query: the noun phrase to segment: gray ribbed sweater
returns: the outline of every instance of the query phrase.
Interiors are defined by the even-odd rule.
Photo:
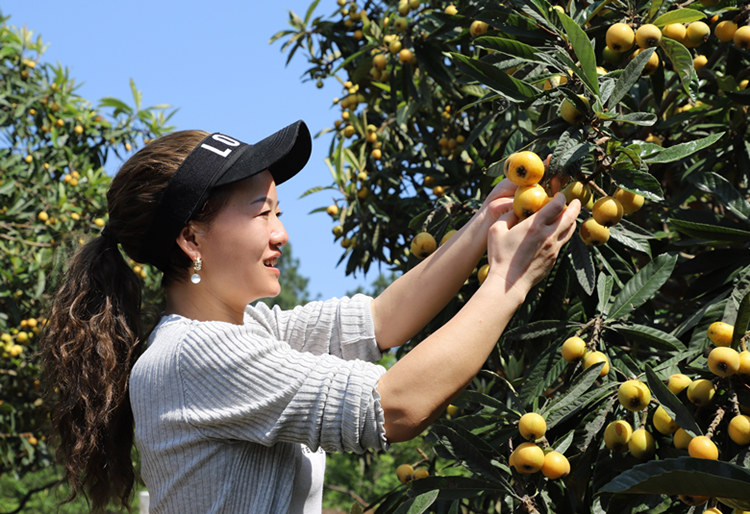
[[[136,442],[142,459],[142,475],[150,494],[151,513],[288,513],[295,482],[302,483],[310,477],[294,477],[302,454],[301,443],[314,450],[363,452],[367,448],[386,449],[382,410],[376,386],[385,369],[369,362],[379,358],[370,311],[371,298],[361,295],[347,298],[314,302],[287,312],[261,304],[247,307],[243,326],[219,322],[200,322],[174,315],[164,317],[152,333],[147,348],[131,370],[130,395],[136,426]]]

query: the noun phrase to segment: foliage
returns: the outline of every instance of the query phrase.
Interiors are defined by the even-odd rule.
[[[96,107],[76,94],[76,84],[64,67],[42,62],[43,42],[26,29],[16,29],[7,24],[7,18],[0,18],[0,338],[0,477],[17,479],[51,466],[52,456],[46,444],[45,430],[46,414],[42,398],[36,341],[43,328],[51,293],[65,268],[65,261],[83,241],[99,233],[106,220],[106,193],[110,180],[104,169],[106,162],[124,157],[134,147],[168,130],[164,106],[142,107],[139,93],[132,82],[134,107],[114,98],[103,98]],[[156,275],[146,267],[131,263],[145,280],[144,304],[154,310],[158,299]],[[19,498],[10,488],[2,487],[3,495]]]
[[[714,31],[721,20],[748,25],[750,9],[738,1],[571,1],[555,6],[545,0],[381,0],[316,2],[301,16],[290,12],[290,28],[275,35],[290,58],[305,58],[310,64],[304,77],[320,86],[331,78],[344,88],[333,103],[342,110],[332,126],[319,132],[330,137],[329,164],[339,199],[332,215],[334,237],[342,241],[347,274],[381,263],[401,274],[419,261],[408,249],[414,234],[428,230],[437,240],[469,219],[492,184],[503,176],[506,157],[522,149],[550,157],[542,184],[553,192],[570,180],[586,183],[597,198],[613,194],[619,188],[645,197],[645,205],[612,227],[606,245],[589,246],[577,235],[564,247],[552,273],[529,294],[476,380],[458,401],[462,416],[438,421],[429,432],[437,454],[464,466],[464,478],[430,477],[377,501],[379,512],[407,512],[418,494],[439,490],[439,496],[420,496],[420,508],[543,512],[633,512],[689,509],[673,495],[690,492],[692,483],[677,469],[656,481],[659,486],[624,495],[623,477],[640,462],[634,455],[611,452],[603,443],[604,428],[616,418],[647,428],[655,437],[657,465],[640,470],[653,478],[666,472],[671,458],[688,455],[652,427],[653,412],[659,404],[692,435],[708,434],[719,447],[720,461],[701,471],[716,477],[733,476],[727,463],[746,469],[750,454],[727,437],[729,418],[750,408],[749,375],[716,376],[705,367],[711,344],[705,334],[710,323],[721,320],[735,325],[732,347],[746,350],[750,284],[750,230],[748,122],[750,51],[728,40],[663,36],[655,48],[617,53],[605,49],[607,28],[620,21],[633,27],[704,22]],[[544,415],[549,430],[539,443],[565,454],[571,463],[571,475],[559,480],[520,474],[508,465],[511,451],[520,444],[517,421],[528,410]],[[602,351],[611,363],[607,374],[561,359],[559,347],[571,335],[584,337],[589,351]],[[663,385],[675,373],[712,380],[717,392],[709,405],[698,406]],[[619,383],[636,377],[648,384],[654,396],[648,409],[631,413],[616,400]],[[454,314],[480,284],[473,274],[450,306],[402,351],[406,351]],[[748,476],[739,474],[735,487],[714,493],[731,506],[748,488]],[[567,99],[579,119],[564,120],[560,108]],[[590,208],[582,210],[579,223],[591,216]],[[701,54],[708,58],[703,66],[692,61]],[[321,5],[331,14],[316,14]]]

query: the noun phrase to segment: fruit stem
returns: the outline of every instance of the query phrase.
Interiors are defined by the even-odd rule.
[[[720,423],[725,413],[724,409],[718,406],[715,416],[708,429],[706,434],[709,439],[713,438],[713,433]]]
[[[595,181],[591,180],[587,182],[587,183],[591,188],[595,190],[603,197],[609,196],[608,195]]]
[[[729,400],[732,407],[732,411],[735,415],[739,415],[741,414],[740,407],[737,395],[733,388],[730,387],[729,393],[730,392]]]

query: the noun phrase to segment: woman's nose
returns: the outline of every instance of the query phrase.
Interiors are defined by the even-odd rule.
[[[288,233],[286,231],[282,223],[279,220],[277,228],[275,227],[271,234],[271,243],[275,246],[280,247],[286,245],[289,241]]]

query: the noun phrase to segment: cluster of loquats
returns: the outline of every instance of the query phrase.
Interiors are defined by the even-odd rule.
[[[562,355],[564,360],[570,363],[582,362],[583,369],[587,369],[596,364],[603,363],[599,373],[599,377],[604,377],[609,373],[610,367],[609,359],[606,353],[595,349],[589,349],[589,345],[577,334],[566,339],[561,346]]]
[[[643,206],[645,199],[641,195],[619,187],[612,195],[605,195],[594,201],[594,195],[590,185],[582,181],[573,181],[566,186],[563,191],[568,202],[578,198],[584,208],[591,211],[591,216],[582,222],[579,230],[579,234],[582,240],[586,245],[595,246],[606,244],[610,236],[610,228],[620,222],[623,216],[634,213]]]
[[[527,475],[541,471],[546,478],[554,480],[567,476],[570,472],[570,464],[567,458],[561,453],[548,446],[545,436],[547,427],[544,417],[534,412],[529,412],[522,415],[518,423],[518,433],[525,440],[514,448],[508,459],[508,464],[520,474]]]
[[[429,231],[424,230],[415,235],[410,246],[410,253],[420,260],[425,258],[434,252],[438,248],[438,243],[434,236]],[[449,229],[444,232],[440,240],[439,245],[445,244],[457,231],[456,229]]]
[[[550,198],[543,186],[539,184],[545,173],[545,165],[541,158],[535,153],[531,151],[520,151],[512,154],[506,159],[503,169],[505,176],[513,183],[518,186],[514,195],[513,208],[514,212],[519,219],[523,220],[534,214],[548,203]]]
[[[396,469],[396,475],[399,481],[404,484],[430,476],[429,470],[423,467],[415,467],[411,464],[405,463],[399,465]]]
[[[47,319],[41,317],[35,318],[30,318],[21,320],[19,326],[11,328],[8,332],[0,333],[0,357],[5,358],[13,358],[21,356],[24,352],[25,347],[27,347],[38,334],[40,334]]]

